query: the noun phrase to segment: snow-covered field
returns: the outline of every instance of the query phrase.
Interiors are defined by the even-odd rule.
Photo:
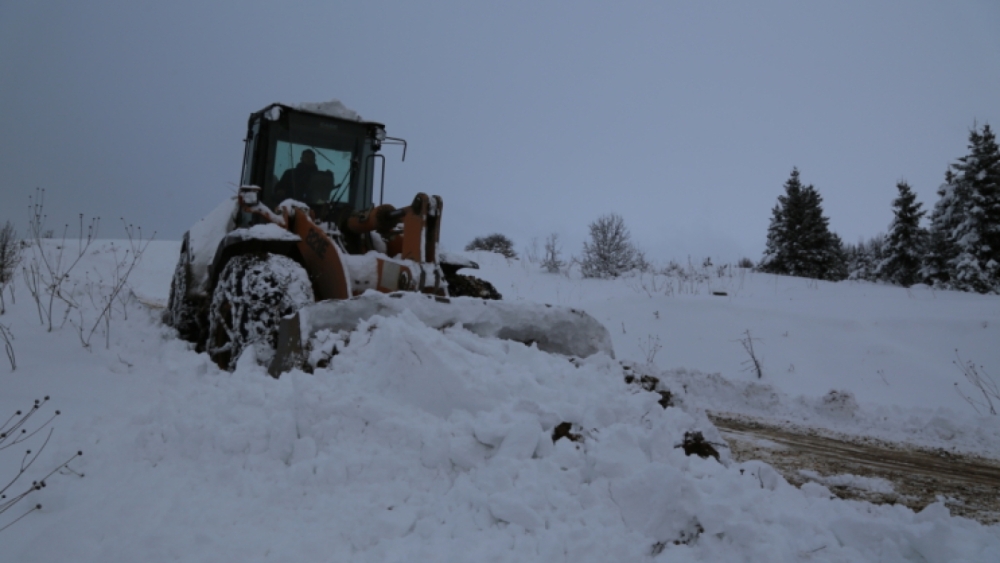
[[[51,396],[37,420],[59,408],[52,437],[25,478],[30,480],[83,450],[70,467],[86,476],[54,474],[43,488],[0,516],[1,527],[38,502],[43,506],[0,533],[0,561],[694,561],[1000,561],[1000,527],[951,516],[942,502],[916,513],[904,507],[838,500],[819,482],[796,488],[760,461],[738,463],[722,448],[722,462],[683,454],[684,433],[699,430],[712,442],[722,442],[705,411],[731,412],[1000,458],[1000,417],[977,413],[961,394],[980,399],[954,362],[957,353],[1000,381],[1000,298],[847,282],[837,284],[684,265],[687,278],[647,275],[605,282],[541,273],[535,265],[490,254],[472,255],[507,300],[572,306],[586,310],[610,329],[617,359],[602,354],[575,362],[515,343],[476,336],[459,326],[433,330],[408,315],[372,319],[358,327],[328,369],[271,379],[250,360],[225,373],[162,325],[153,304],[165,302],[179,243],[153,242],[130,280],[136,299],[112,322],[108,348],[100,332],[87,350],[71,321],[48,333],[20,276],[1,323],[13,332],[16,372],[0,359],[0,407],[3,418],[43,396]],[[678,397],[678,407],[661,408],[659,396],[625,383],[620,360],[644,364]],[[73,272],[80,279],[111,279],[109,241],[100,241]],[[40,448],[45,432],[0,453],[0,478],[14,476],[26,447]],[[740,341],[750,335],[764,378],[747,369],[748,355]],[[552,440],[552,430],[567,421],[582,441]],[[815,476],[828,484],[853,480],[848,476]],[[85,308],[84,326],[96,316]]]

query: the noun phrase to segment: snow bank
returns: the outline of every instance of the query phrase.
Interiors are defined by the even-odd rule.
[[[658,405],[659,396],[625,384],[620,366],[603,354],[574,363],[519,344],[480,337],[458,326],[436,331],[408,314],[370,319],[351,332],[331,367],[311,375],[296,371],[274,381],[252,362],[243,362],[233,374],[219,373],[200,356],[175,354],[149,402],[136,403],[127,428],[108,422],[77,431],[77,440],[95,431],[114,445],[86,464],[88,479],[61,490],[42,527],[25,526],[12,561],[300,560],[403,561],[630,561],[634,560],[863,561],[981,561],[1000,548],[1000,530],[950,516],[940,504],[915,514],[908,509],[832,499],[819,488],[796,489],[760,462],[734,464],[723,450],[722,463],[685,454],[679,446],[686,432],[701,431],[712,441],[722,441],[702,414]],[[552,430],[569,421],[582,439],[552,441]],[[50,536],[69,530],[73,541],[51,542]],[[107,495],[98,505],[83,500],[96,493]]]

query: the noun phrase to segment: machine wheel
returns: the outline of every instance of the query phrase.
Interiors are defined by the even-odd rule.
[[[281,318],[314,301],[314,294],[307,273],[299,263],[283,255],[267,254],[247,254],[233,257],[223,269],[216,284],[208,314],[209,320],[208,338],[206,350],[214,362],[224,369],[233,370],[238,359],[247,346],[257,343],[258,361],[266,364],[273,352],[276,342],[278,325]]]
[[[166,324],[175,328],[182,339],[199,344],[204,341],[207,327],[207,309],[204,299],[194,299],[187,296],[190,280],[188,263],[189,259],[187,250],[183,248],[171,282],[168,304],[163,319]]]
[[[474,297],[484,299],[490,299],[499,300],[503,297],[490,282],[471,276],[454,273],[445,277],[448,287],[449,296],[455,297],[464,296]]]

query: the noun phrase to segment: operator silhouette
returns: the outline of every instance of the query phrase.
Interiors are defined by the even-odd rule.
[[[279,197],[295,199],[307,203],[313,203],[321,201],[326,201],[329,197],[334,185],[332,172],[318,169],[314,151],[306,148],[301,154],[299,163],[293,168],[285,171],[275,188]]]

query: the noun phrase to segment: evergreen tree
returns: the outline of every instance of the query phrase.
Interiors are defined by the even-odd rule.
[[[862,239],[856,244],[845,245],[845,253],[848,266],[848,279],[876,282],[880,279],[877,274],[878,266],[885,258],[885,247],[886,237],[883,233],[866,240]]]
[[[896,184],[900,195],[893,201],[894,219],[890,225],[888,234],[885,238],[884,255],[878,264],[875,273],[877,279],[908,287],[920,281],[920,272],[927,245],[927,232],[920,227],[920,220],[926,213],[921,207],[921,203],[916,201],[916,197],[905,180]]]
[[[921,273],[938,285],[962,290],[989,293],[1000,292],[1000,152],[993,132],[987,123],[981,132],[973,128],[969,137],[969,154],[958,159],[957,163],[951,165],[946,174],[946,182],[938,191],[940,198],[931,215],[930,251]]]
[[[769,226],[765,252],[758,269],[764,272],[831,280],[842,280],[847,274],[847,264],[842,242],[836,234],[830,232],[828,226],[829,220],[823,214],[821,196],[812,185],[802,186],[797,168],[793,168],[791,175],[784,185],[785,194],[778,197],[778,202],[772,211],[772,218]]]
[[[927,250],[919,275],[928,283],[940,287],[950,287],[951,277],[948,262],[951,257],[958,254],[954,242],[949,236],[959,220],[964,214],[965,198],[956,193],[954,175],[952,171],[948,170],[945,175],[945,183],[940,186],[937,192],[939,198],[935,205],[930,217],[930,227],[928,235]]]

